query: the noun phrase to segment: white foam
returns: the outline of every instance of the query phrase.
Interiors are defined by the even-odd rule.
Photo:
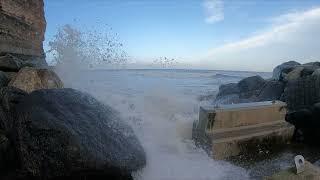
[[[199,104],[196,97],[189,94],[185,94],[167,84],[165,80],[151,80],[146,76],[141,77],[141,72],[136,76],[125,71],[86,72],[81,75],[78,73],[78,78],[72,81],[71,86],[78,89],[89,92],[101,101],[112,106],[119,111],[126,121],[132,125],[146,152],[147,156],[147,166],[142,170],[134,174],[135,180],[202,180],[225,179],[249,179],[248,175],[245,170],[223,161],[212,160],[204,151],[195,147],[192,140],[188,139],[186,135],[192,132],[185,132],[191,129],[191,125],[193,121],[197,119]]]

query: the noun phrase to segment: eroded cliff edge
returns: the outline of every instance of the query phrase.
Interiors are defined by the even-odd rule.
[[[43,44],[46,27],[46,22],[44,12],[44,4],[43,0],[0,0],[0,55],[8,53],[24,56],[30,56],[43,57],[44,55]]]

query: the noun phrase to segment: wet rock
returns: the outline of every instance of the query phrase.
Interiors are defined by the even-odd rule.
[[[315,62],[311,62],[303,64],[305,66],[318,66],[319,69],[320,67],[320,62],[316,61]]]
[[[7,169],[9,161],[8,161],[10,156],[13,154],[9,153],[10,149],[10,144],[9,140],[6,136],[4,131],[0,130],[0,174],[4,174]]]
[[[13,79],[16,77],[17,73],[18,72],[4,72],[8,79],[8,83]]]
[[[315,70],[312,74],[312,76],[320,76],[320,68],[319,68]]]
[[[297,67],[292,70],[292,71],[287,74],[283,74],[285,81],[290,81],[299,79],[302,75],[302,71],[304,70],[304,67],[300,66]]]
[[[31,92],[38,89],[46,89],[59,88],[63,88],[63,84],[59,77],[52,71],[47,69],[39,69],[28,67],[26,67],[21,69],[15,77],[15,78],[10,81],[9,86],[17,87],[18,88],[30,93]]]
[[[5,72],[0,71],[0,87],[3,87],[8,85],[9,81],[9,79]]]
[[[62,177],[87,177],[88,173],[92,177],[99,177],[115,179],[130,179],[130,173],[144,167],[146,163],[146,157],[143,149],[133,131],[119,116],[111,107],[104,105],[89,95],[72,89],[47,89],[45,90],[37,90],[26,96],[15,106],[16,116],[15,126],[16,130],[15,138],[15,142],[21,165],[22,171],[33,177],[49,178]]]
[[[0,57],[0,69],[1,71],[18,72],[22,66],[22,61],[19,59],[9,54],[7,54],[5,55]]]
[[[315,66],[305,65],[303,66],[304,68],[301,73],[301,77],[304,77],[312,75],[315,70],[319,68],[319,66]]]
[[[295,67],[300,65],[300,63],[293,61],[288,61],[290,62],[286,62],[276,67],[273,71],[273,77],[271,77],[275,80],[283,80],[283,74],[287,74],[295,68]]]
[[[261,91],[257,98],[259,102],[260,101],[267,101],[278,100],[280,99],[282,94],[284,90],[284,83],[283,83],[279,81],[267,81]]]
[[[317,103],[312,106],[307,108],[305,108],[290,112],[286,115],[286,121],[294,125],[296,129],[296,132],[299,132],[299,134],[295,136],[300,140],[309,144],[314,145],[320,145],[320,142],[314,140],[320,138],[320,120],[319,122],[320,114],[320,103]]]
[[[10,87],[4,87],[0,89],[0,128],[7,131],[11,131],[13,127],[14,119],[14,114],[13,110],[16,105],[17,104],[18,104],[23,97],[27,95],[27,93],[17,88],[8,86]]]
[[[262,77],[258,76],[253,76],[244,79],[239,82],[238,85],[240,92],[240,98],[245,99],[245,98],[249,98],[254,96],[254,97],[258,96],[259,92],[266,82]]]
[[[237,83],[231,83],[229,84],[221,85],[219,88],[219,93],[218,91],[217,98],[218,98],[229,95],[234,94],[239,94],[240,92],[240,90]]]
[[[282,100],[286,102],[289,110],[292,111],[309,107],[318,102],[320,102],[320,77],[318,76],[307,76],[309,77],[304,77],[293,81],[289,81],[286,85],[283,95]]]

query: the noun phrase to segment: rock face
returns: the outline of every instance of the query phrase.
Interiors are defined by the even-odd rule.
[[[46,23],[44,13],[44,5],[43,0],[0,0],[0,54],[6,53],[19,54],[39,57],[44,55],[43,47],[44,35],[46,27]]]
[[[284,83],[278,81],[274,81],[270,80],[272,81],[267,81],[261,89],[261,90],[257,98],[257,101],[266,101],[279,100],[281,97],[283,93],[284,89]]]
[[[7,74],[1,71],[0,72],[0,87],[3,87],[8,85],[9,81],[9,79],[7,75],[5,75]]]
[[[297,138],[295,139],[314,145],[320,145],[320,142],[314,140],[320,138],[320,133],[319,131],[320,127],[320,123],[319,119],[320,115],[320,103],[317,103],[312,106],[299,109],[291,112],[286,115],[286,121],[296,126],[296,134]]]
[[[7,54],[5,55],[0,57],[0,70],[10,72],[18,72],[19,70],[22,66],[22,61],[19,59],[9,54]]]
[[[262,101],[280,100],[286,102],[289,112],[286,118],[287,121],[295,125],[296,129],[295,136],[296,139],[304,139],[304,142],[309,142],[312,144],[320,145],[320,143],[314,142],[314,139],[320,138],[320,124],[318,121],[320,117],[320,62],[314,62],[303,64],[298,63],[294,61],[289,61],[278,66],[274,69],[272,80],[263,80],[260,76],[255,76],[243,79],[237,84],[230,84],[221,86],[214,103],[219,104],[225,104]]]
[[[38,89],[46,89],[59,88],[63,88],[63,84],[59,77],[52,71],[47,69],[39,69],[27,67],[21,69],[15,77],[10,81],[9,86],[12,86],[23,90],[30,93],[31,92]]]
[[[295,67],[301,65],[300,63],[293,61],[288,61],[290,62],[286,62],[276,67],[273,71],[273,79],[276,80],[282,80],[283,78],[283,74],[286,74],[293,70]]]
[[[286,102],[289,109],[290,110],[296,110],[301,109],[307,107],[309,107],[318,102],[320,102],[320,76],[310,76],[291,81],[290,80],[287,84],[283,95],[282,100]]]
[[[265,81],[262,77],[258,76],[253,76],[244,79],[239,82],[238,85],[240,92],[240,98],[246,99],[245,98],[255,97],[259,95],[262,86],[263,87],[265,83]]]
[[[299,67],[295,67],[292,71],[287,74],[283,74],[285,82],[286,81],[290,81],[295,80],[300,78],[302,74],[302,72],[304,69],[304,67],[298,66]]]
[[[284,85],[282,82],[270,80],[265,80],[259,76],[252,76],[254,77],[249,77],[242,80],[238,83],[233,83],[220,86],[219,91],[216,97],[215,102],[217,104],[231,104],[244,103],[260,101],[266,101],[279,100],[282,94],[284,89]]]
[[[228,95],[239,94],[240,92],[240,90],[237,83],[232,83],[228,84],[222,85],[219,87],[219,93],[217,94],[217,98],[223,97]]]
[[[143,149],[131,128],[120,119],[117,112],[108,106],[102,104],[89,95],[72,89],[52,89],[48,90],[38,90],[22,98],[20,103],[15,108],[16,116],[15,127],[15,143],[19,157],[22,171],[31,177],[53,178],[58,177],[84,177],[98,174],[102,177],[116,179],[122,177],[129,177],[131,172],[138,170],[144,167],[146,163],[145,154]]]

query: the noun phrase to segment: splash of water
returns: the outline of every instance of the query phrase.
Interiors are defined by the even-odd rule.
[[[154,82],[145,82],[153,85],[146,85],[135,89],[140,83],[134,85],[131,80],[132,76],[125,71],[106,71],[98,73],[90,72],[84,73],[82,77],[78,77],[77,82],[72,87],[91,93],[100,100],[118,110],[126,121],[133,127],[147,154],[147,167],[141,171],[134,174],[136,180],[179,180],[192,179],[203,180],[226,179],[247,179],[249,178],[245,170],[234,166],[226,162],[213,160],[202,150],[196,147],[190,138],[192,122],[197,119],[199,102],[193,97],[188,96],[184,94],[179,94],[164,83]],[[104,78],[100,75],[105,74]]]
[[[78,64],[71,64],[68,66],[58,66],[57,72],[62,78],[66,86],[82,90],[92,94],[98,99],[118,110],[126,121],[133,127],[147,154],[147,166],[142,170],[134,174],[135,180],[202,180],[225,179],[248,179],[247,171],[225,162],[213,160],[202,150],[196,147],[190,138],[192,122],[197,119],[199,102],[194,97],[178,92],[164,81],[150,80],[144,73],[141,77],[135,76],[133,80],[129,71],[75,71]]]

